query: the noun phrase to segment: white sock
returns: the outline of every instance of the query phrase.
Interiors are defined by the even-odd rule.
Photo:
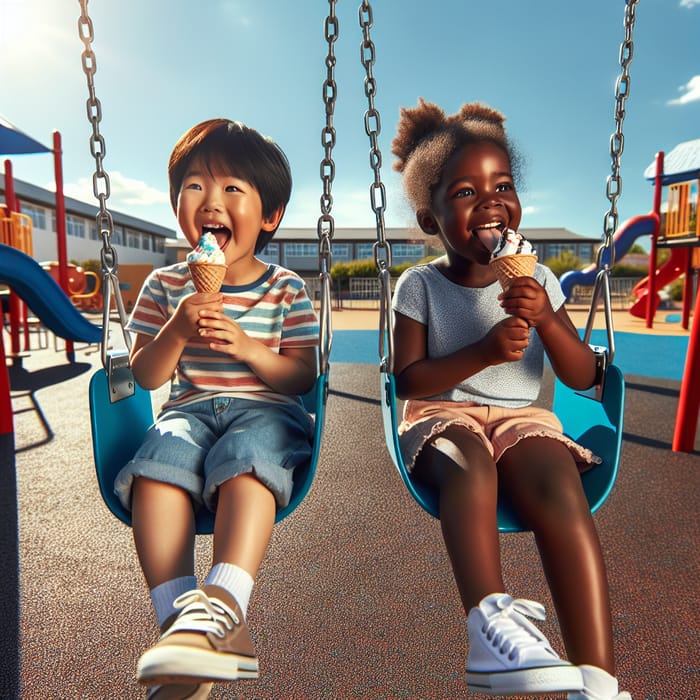
[[[234,564],[223,563],[219,563],[214,566],[206,577],[205,584],[219,586],[225,589],[233,596],[240,607],[245,619],[254,583],[253,579],[248,572]]]
[[[179,596],[197,587],[197,581],[195,576],[185,576],[167,581],[151,589],[150,595],[157,619],[158,623],[161,630],[167,619],[179,612],[173,605],[174,600]]]
[[[582,674],[584,685],[584,690],[582,694],[574,693],[570,693],[568,697],[574,700],[613,700],[618,696],[619,690],[617,679],[602,669],[591,665],[581,665],[579,668]]]

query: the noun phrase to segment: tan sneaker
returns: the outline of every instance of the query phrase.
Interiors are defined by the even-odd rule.
[[[223,682],[244,679],[254,679],[258,677],[258,662],[253,644],[241,610],[233,597],[223,588],[216,586],[204,586],[179,596],[173,604],[182,610],[173,623],[162,635],[158,642],[140,657],[137,668],[137,678],[139,682],[150,685],[185,684],[196,684],[215,681]]]
[[[212,687],[213,683],[204,683],[200,684],[176,684],[152,686],[147,695],[146,700],[208,700]]]

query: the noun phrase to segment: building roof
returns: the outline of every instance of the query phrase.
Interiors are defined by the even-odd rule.
[[[165,238],[177,238],[174,230],[110,209],[114,224]],[[55,193],[49,190],[15,178],[13,180],[16,197],[30,203],[55,209]],[[99,207],[68,197],[64,197],[66,212],[94,219],[99,211]],[[0,193],[4,194],[4,183],[0,178]]]
[[[691,180],[700,176],[700,138],[680,143],[664,156],[662,184],[667,185]],[[645,170],[644,177],[649,180],[654,180],[656,171],[656,158]]]

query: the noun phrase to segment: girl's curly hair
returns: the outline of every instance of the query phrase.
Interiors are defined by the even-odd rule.
[[[418,106],[411,108],[402,108],[396,135],[392,143],[392,152],[397,158],[392,168],[402,173],[405,192],[414,211],[430,208],[433,187],[439,182],[444,166],[455,150],[469,144],[491,142],[503,149],[509,159],[515,180],[520,160],[506,133],[503,123],[506,119],[499,111],[478,102],[464,104],[458,113],[449,116],[437,105],[419,98]]]

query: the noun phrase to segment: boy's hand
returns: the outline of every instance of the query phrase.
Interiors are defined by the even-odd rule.
[[[482,341],[482,348],[487,362],[492,365],[521,360],[524,351],[529,344],[529,325],[525,320],[516,316],[509,316],[492,328]]]
[[[555,314],[547,294],[541,284],[532,277],[525,276],[513,280],[509,288],[499,296],[502,307],[507,314],[518,317],[526,321],[530,327],[536,327],[544,325],[552,320]]]
[[[223,310],[223,294],[218,293],[195,293],[185,296],[178,305],[171,319],[171,323],[174,331],[183,338],[188,339],[198,335],[200,315],[204,311],[219,312]]]
[[[246,334],[236,322],[227,316],[220,310],[207,308],[200,309],[197,321],[199,337],[209,342],[210,349],[227,354],[239,361],[249,362],[251,355],[260,343]]]

